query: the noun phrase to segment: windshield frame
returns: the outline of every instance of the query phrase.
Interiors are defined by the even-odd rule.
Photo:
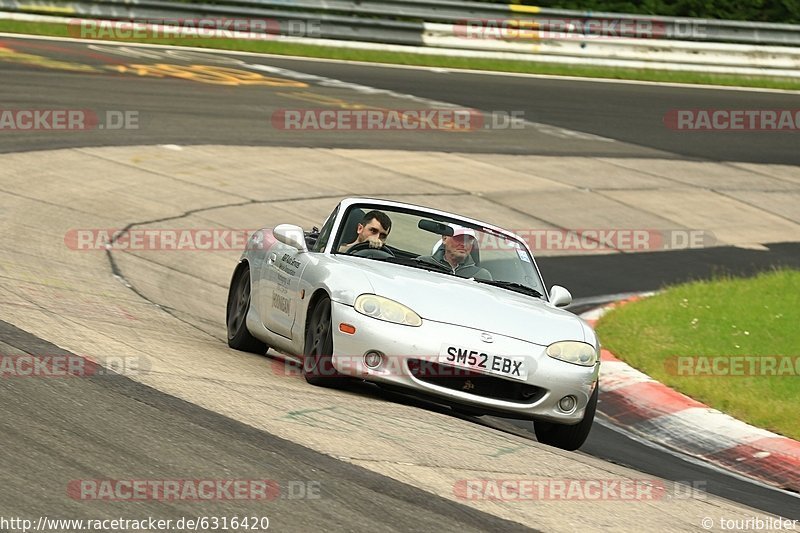
[[[345,199],[337,205],[336,219],[333,230],[322,252],[333,255],[349,255],[349,257],[360,257],[340,252],[334,249],[334,244],[338,243],[344,230],[343,224],[352,209],[362,209],[366,212],[374,209],[386,211],[393,211],[447,223],[453,223],[499,237],[513,241],[527,254],[530,260],[538,282],[544,293],[542,298],[549,303],[549,296],[546,285],[539,269],[536,259],[524,239],[511,232],[494,225],[437,209],[391,201],[367,198]],[[393,263],[407,268],[420,269],[413,266]],[[449,275],[444,272],[429,270],[428,271],[444,275]],[[363,256],[361,259],[370,259]],[[538,290],[535,286],[530,288]]]

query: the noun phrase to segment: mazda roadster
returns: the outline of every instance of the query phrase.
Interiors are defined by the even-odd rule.
[[[231,278],[226,317],[229,344],[232,348],[263,354],[270,348],[302,362],[302,372],[309,384],[339,387],[344,381],[358,379],[445,404],[462,413],[532,420],[538,441],[569,450],[580,448],[589,433],[597,406],[600,344],[591,326],[564,308],[573,298],[565,288],[555,285],[547,290],[528,244],[514,233],[487,223],[431,208],[392,201],[350,197],[338,203],[319,230],[306,231],[288,223],[252,234]]]

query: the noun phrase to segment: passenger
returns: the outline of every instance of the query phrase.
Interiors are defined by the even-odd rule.
[[[442,236],[442,244],[434,254],[429,256],[419,256],[420,260],[437,263],[450,268],[455,275],[466,278],[493,280],[490,272],[476,264],[471,254],[477,243],[475,231],[468,228],[456,227],[452,236]]]
[[[363,218],[357,227],[357,235],[356,240],[348,244],[341,245],[338,250],[340,253],[344,253],[357,244],[368,242],[370,248],[381,248],[385,242],[391,229],[392,221],[383,211],[373,210],[365,214]]]

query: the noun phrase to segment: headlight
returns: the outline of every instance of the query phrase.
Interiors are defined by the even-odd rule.
[[[587,343],[574,341],[561,341],[552,344],[546,348],[546,352],[549,356],[566,362],[586,366],[594,366],[597,360],[597,353],[594,347]]]
[[[371,294],[363,294],[356,299],[354,307],[356,311],[370,317],[394,323],[412,326],[420,326],[422,323],[421,318],[414,311],[403,305],[387,298]]]

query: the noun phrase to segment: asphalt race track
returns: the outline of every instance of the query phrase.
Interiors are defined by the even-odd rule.
[[[22,488],[34,482],[43,487],[55,485],[66,475],[77,479],[89,472],[103,470],[105,475],[129,477],[131,472],[157,472],[158,477],[184,477],[189,473],[192,479],[213,479],[220,466],[237,478],[283,479],[282,511],[294,516],[289,524],[281,524],[281,529],[302,531],[345,524],[360,524],[390,531],[413,515],[413,528],[421,530],[439,530],[443,519],[462,530],[515,530],[523,526],[482,513],[289,442],[118,376],[105,376],[88,379],[75,379],[66,383],[55,380],[15,380],[2,388],[3,405],[19,405],[3,418],[4,449],[3,465],[7,486],[2,497],[4,515],[73,515],[82,502],[66,502],[59,510],[32,490],[12,492],[8,486]],[[64,353],[58,349],[3,322],[0,329],[9,346],[26,348],[31,353]],[[185,515],[185,510],[165,502],[144,503],[140,513],[176,520]],[[254,511],[250,502],[202,507],[203,515],[249,515]],[[320,498],[308,499],[297,497],[310,491]],[[129,442],[119,442],[127,435],[136,436]],[[110,513],[114,504],[105,503]],[[55,432],[58,442],[51,441]],[[169,440],[158,436],[171,435]],[[376,515],[376,506],[383,511]]]
[[[655,290],[668,284],[724,272],[746,275],[783,265],[800,267],[800,226],[795,207],[800,195],[796,133],[677,132],[664,127],[664,115],[673,109],[797,109],[797,94],[558,80],[383,67],[266,57],[182,53],[40,39],[0,36],[0,109],[84,109],[106,118],[121,111],[135,112],[137,127],[60,131],[0,131],[0,229],[3,233],[0,354],[137,355],[145,371],[131,378],[114,374],[83,379],[7,379],[0,382],[3,410],[0,425],[3,516],[100,517],[267,515],[276,530],[428,531],[433,530],[573,530],[577,527],[626,530],[646,524],[676,531],[697,531],[700,517],[758,516],[758,511],[800,520],[799,497],[744,480],[636,442],[598,422],[580,453],[562,452],[537,444],[529,423],[456,417],[445,408],[358,384],[345,391],[322,390],[275,373],[275,360],[234,353],[224,345],[224,296],[237,253],[76,252],[65,246],[65,234],[75,228],[251,228],[281,223],[318,224],[340,197],[358,194],[401,198],[473,215],[510,227],[702,228],[716,240],[714,247],[578,255],[545,250],[538,262],[547,283],[567,286],[579,302],[601,302],[619,293]],[[525,128],[457,132],[291,131],[271,126],[270,117],[281,108],[421,108],[443,103],[497,113],[524,113]],[[488,475],[496,477],[643,478],[695,484],[709,493],[654,502],[477,502],[459,498],[453,482]],[[82,501],[64,488],[76,479],[270,479],[281,487],[277,501],[137,502]],[[679,225],[680,211],[653,214],[651,189],[676,202],[718,194],[729,206],[706,202],[692,221]],[[723,218],[740,213],[741,228]]]
[[[746,109],[792,109],[797,103],[797,94],[774,92],[740,92],[722,89],[692,89],[641,85],[434,72],[415,69],[375,67],[304,60],[239,56],[248,63],[262,64],[374,87],[487,111],[523,111],[525,120],[621,141],[615,144],[594,142],[585,136],[540,136],[504,139],[501,145],[460,137],[457,143],[443,143],[459,150],[505,153],[647,157],[658,153],[673,158],[798,165],[800,158],[795,137],[791,132],[766,133],[756,138],[742,131],[679,133],[664,127],[664,114],[673,109],[695,108]],[[268,107],[297,107],[303,100],[278,97],[266,102],[261,90],[240,86],[235,102],[228,100],[228,86],[205,84],[186,92],[186,82],[173,79],[152,79],[127,73],[111,76],[109,70],[94,72],[87,88],[86,73],[32,69],[18,60],[3,65],[3,93],[7,101],[24,101],[31,96],[30,86],[37,87],[35,101],[90,106],[95,109],[124,107],[139,110],[146,128],[115,137],[92,131],[74,138],[49,133],[1,140],[0,151],[92,145],[137,144],[151,139],[155,130],[160,143],[308,146],[309,140],[305,136],[273,135],[263,125]],[[75,63],[109,67],[125,64],[153,64],[164,58],[101,53],[80,44],[14,40],[13,47],[17,51]],[[420,149],[426,147],[427,136],[382,136],[351,134],[344,136],[321,136],[313,141],[315,146]],[[10,45],[7,39],[0,39],[0,46]],[[237,66],[232,63],[217,63],[222,66]],[[108,45],[96,45],[107,51]]]

